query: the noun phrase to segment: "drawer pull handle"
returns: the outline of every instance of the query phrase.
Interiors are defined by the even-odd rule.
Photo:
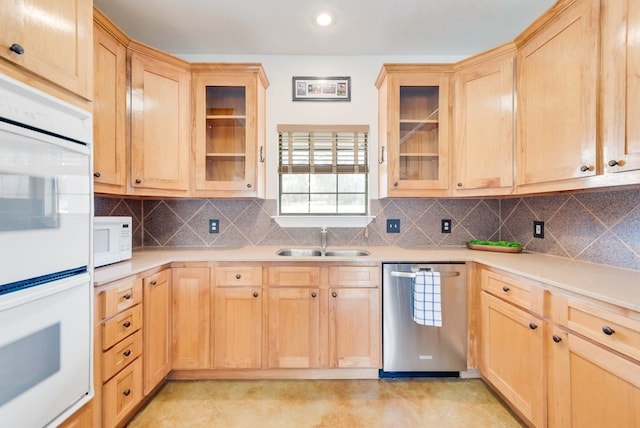
[[[610,336],[611,334],[612,336],[615,332],[615,330],[608,326],[603,326],[602,329],[603,333]]]
[[[552,340],[556,343],[558,343],[562,341],[562,338],[561,337],[557,335],[553,335],[552,338]]]
[[[137,184],[141,184],[142,182],[142,180],[138,178],[136,180],[135,178],[135,183]]]
[[[129,321],[127,321],[123,323],[123,325],[125,328],[129,328],[131,326],[131,322]]]
[[[316,292],[312,292],[311,295],[312,298],[316,298],[317,297],[317,293]]]
[[[237,280],[240,280],[242,276],[240,275],[242,274],[236,274],[235,277]]]
[[[333,298],[337,297],[337,291],[336,293],[335,291],[331,293],[332,297],[335,297]]]
[[[128,293],[124,295],[123,298],[125,300],[130,300],[132,296],[132,294],[130,293]]]
[[[18,55],[22,55],[25,53],[24,49],[20,44],[14,43],[9,48],[9,50],[17,54]]]
[[[125,357],[129,357],[131,354],[131,350],[127,349],[127,350],[123,352],[123,354]]]
[[[153,286],[157,285],[157,279],[156,281],[155,279],[151,281],[150,284]]]
[[[504,292],[509,292],[510,290],[510,288],[506,286],[503,286],[502,289]]]
[[[101,175],[100,172],[95,172],[94,175],[95,178],[100,178]]]
[[[253,295],[254,298],[256,298],[260,295],[259,294],[258,292],[254,292]]]
[[[538,326],[535,323],[531,322],[533,323],[529,323],[529,327],[532,331],[533,330],[537,329]]]
[[[131,392],[131,390],[129,389],[127,389],[123,391],[123,395],[125,396],[129,396]]]

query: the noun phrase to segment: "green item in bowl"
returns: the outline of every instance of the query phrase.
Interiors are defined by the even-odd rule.
[[[514,241],[500,241],[480,240],[470,240],[469,243],[473,245],[485,245],[492,246],[505,247],[518,248],[522,246],[522,244],[518,242]]]

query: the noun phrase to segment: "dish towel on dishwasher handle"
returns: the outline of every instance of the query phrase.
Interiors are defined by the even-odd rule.
[[[415,322],[422,325],[442,327],[441,298],[441,284],[439,272],[423,271],[419,271],[413,280],[412,285],[412,294],[413,300],[412,315]]]

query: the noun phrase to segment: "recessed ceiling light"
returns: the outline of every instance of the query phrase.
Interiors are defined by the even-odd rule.
[[[333,22],[333,18],[329,13],[325,12],[320,12],[316,17],[316,21],[318,25],[323,26],[328,26]]]

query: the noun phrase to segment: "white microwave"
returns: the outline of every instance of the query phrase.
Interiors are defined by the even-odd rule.
[[[99,267],[129,259],[132,257],[132,217],[100,216],[94,217],[94,267]]]

